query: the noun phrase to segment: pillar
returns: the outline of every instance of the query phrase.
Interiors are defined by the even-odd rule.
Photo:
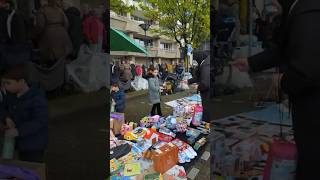
[[[241,29],[246,31],[247,33],[247,27],[248,21],[247,23],[248,17],[248,0],[240,0],[240,15]]]

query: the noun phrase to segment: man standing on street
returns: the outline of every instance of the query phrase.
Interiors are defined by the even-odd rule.
[[[296,180],[316,179],[319,175],[317,170],[313,163],[320,161],[320,155],[319,157],[320,148],[315,138],[319,136],[320,123],[319,119],[320,95],[320,50],[318,45],[320,41],[320,24],[317,22],[320,18],[320,0],[283,0],[279,2],[282,3],[284,16],[282,23],[281,34],[281,39],[276,46],[261,53],[247,59],[238,59],[231,63],[242,71],[249,71],[256,72],[278,66],[283,66],[283,75],[278,77],[281,82],[281,89],[288,95],[292,109],[293,123],[294,134],[298,152],[298,161],[296,175]]]

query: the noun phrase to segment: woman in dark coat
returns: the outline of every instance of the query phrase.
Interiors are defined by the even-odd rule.
[[[320,162],[320,149],[315,138],[319,135],[320,123],[319,118],[320,96],[320,73],[319,69],[320,65],[320,53],[318,45],[320,41],[320,24],[315,22],[320,19],[320,0],[302,0],[298,1],[290,0],[292,2],[284,1],[287,4],[283,4],[284,14],[282,24],[282,31],[280,31],[278,45],[263,52],[247,59],[238,59],[232,64],[237,67],[242,71],[246,71],[250,70],[255,72],[282,65],[283,76],[279,78],[281,82],[281,89],[288,95],[292,111],[293,125],[295,140],[298,152],[298,161],[296,175],[296,180],[317,179],[319,175],[313,162]]]
[[[76,58],[81,45],[84,41],[84,39],[82,33],[82,25],[81,12],[75,7],[70,7],[66,9],[65,13],[68,19],[69,23],[69,27],[68,31],[72,42],[74,51],[73,52],[73,57]]]
[[[198,90],[200,93],[203,109],[203,116],[202,120],[209,123],[210,121],[209,105],[210,101],[210,58],[209,53],[208,53],[201,51],[195,51],[194,54],[194,58],[197,62],[198,63],[198,67],[195,74],[192,79],[188,80],[188,84],[198,83]]]

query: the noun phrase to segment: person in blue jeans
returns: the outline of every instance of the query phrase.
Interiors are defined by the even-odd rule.
[[[1,79],[1,85],[3,93],[3,98],[0,109],[0,121],[5,129],[13,129],[17,131],[16,144],[16,149],[19,155],[19,160],[33,162],[43,162],[44,154],[47,147],[48,139],[48,107],[46,98],[44,92],[36,86],[31,85],[27,83],[27,76],[26,67],[23,65],[18,65],[6,69]]]
[[[115,82],[111,84],[111,96],[115,103],[115,112],[122,113],[124,112],[125,108],[125,93],[123,89],[119,87],[119,84]]]

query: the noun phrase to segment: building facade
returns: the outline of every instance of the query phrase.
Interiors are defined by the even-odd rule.
[[[157,34],[147,31],[146,36],[145,35],[145,31],[138,25],[148,23],[148,19],[144,17],[142,11],[137,10],[133,13],[121,14],[117,14],[111,11],[110,14],[110,26],[125,33],[126,34],[142,47],[147,49],[149,56],[141,53],[111,51],[111,56],[113,60],[120,60],[131,61],[136,64],[145,65],[150,65],[151,63],[155,63],[162,64],[160,63],[174,64],[178,63],[180,59],[180,50],[177,42],[167,37],[161,36]],[[158,24],[155,23],[151,24],[151,28],[160,28]],[[137,2],[132,0],[128,2],[133,4]]]

